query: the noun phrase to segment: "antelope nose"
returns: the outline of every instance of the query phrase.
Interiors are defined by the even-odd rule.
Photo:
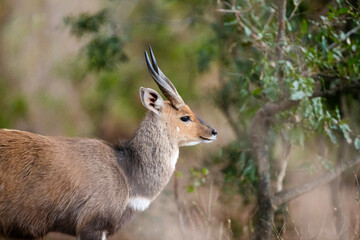
[[[217,132],[216,129],[212,129],[212,135],[217,136]]]

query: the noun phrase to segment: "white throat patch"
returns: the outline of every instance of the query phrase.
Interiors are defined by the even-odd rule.
[[[198,144],[202,142],[200,141],[193,141],[195,142],[191,142],[183,144],[182,146],[193,146]]]
[[[170,160],[171,165],[172,169],[176,169],[175,168],[179,155],[179,149],[177,149],[174,153]]]
[[[133,198],[130,198],[129,201],[128,206],[134,210],[137,211],[142,211],[146,210],[149,206],[151,201],[149,199],[142,197],[137,197]]]
[[[101,240],[106,240],[106,232],[104,232],[103,231]]]

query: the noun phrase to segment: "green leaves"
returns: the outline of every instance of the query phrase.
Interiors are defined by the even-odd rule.
[[[116,36],[109,36],[111,37],[103,36],[97,36],[91,40],[87,46],[86,51],[88,60],[89,68],[94,70],[109,69],[109,70],[115,68],[117,63],[122,62],[127,60],[127,56],[125,54],[122,50],[123,46],[123,42]]]
[[[192,184],[188,185],[187,190],[190,193],[195,192],[197,188],[201,186],[207,182],[207,178],[209,174],[209,170],[206,168],[199,169],[197,168],[192,167],[190,170],[190,174],[192,179]]]
[[[293,74],[294,79],[290,83],[290,90],[291,96],[289,97],[293,100],[300,100],[306,98],[304,97],[309,97],[312,95],[314,86],[314,80],[311,78],[305,78],[300,75]]]
[[[65,24],[69,26],[72,34],[79,38],[83,37],[85,35],[90,35],[91,37],[90,41],[84,46],[86,54],[89,70],[94,70],[98,71],[103,70],[111,70],[115,68],[118,63],[126,61],[127,57],[123,50],[124,44],[123,40],[113,31],[108,31],[109,25],[108,9],[104,9],[92,15],[88,13],[81,13],[78,17],[68,16],[64,18]]]
[[[230,143],[224,147],[220,149],[218,155],[214,159],[215,163],[226,164],[222,171],[224,175],[224,190],[229,193],[239,192],[244,195],[245,201],[249,201],[255,192],[252,192],[253,187],[257,185],[258,181],[257,172],[257,168],[251,154],[250,147],[248,140],[249,139],[245,139],[241,142],[235,141]]]
[[[359,136],[355,138],[354,142],[354,146],[359,152],[360,150],[360,136]]]
[[[352,142],[352,138],[350,136],[351,130],[348,124],[347,125],[345,120],[343,120],[339,123],[339,127],[341,131],[342,132],[344,137],[348,144],[351,144]]]
[[[0,77],[0,108],[2,112],[7,114],[0,114],[0,128],[11,128],[16,122],[16,120],[20,119],[25,118],[28,112],[28,108],[27,99],[22,94],[16,93],[15,94],[9,90],[12,86],[6,82],[7,80]]]
[[[106,23],[107,11],[108,10],[104,9],[95,14],[92,15],[88,13],[82,13],[78,16],[76,17],[72,16],[68,16],[64,18],[64,20],[65,24],[70,26],[72,34],[80,38],[81,37],[85,34],[90,33],[97,33],[100,29],[100,27]]]
[[[251,32],[250,28],[249,28],[245,26],[244,29],[246,36],[250,36],[252,32]]]
[[[304,19],[303,18],[301,25],[301,34],[304,35],[307,33],[308,28],[308,24],[306,20]]]

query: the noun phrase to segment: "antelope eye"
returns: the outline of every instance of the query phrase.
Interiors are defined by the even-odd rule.
[[[188,116],[184,116],[180,118],[181,121],[186,122],[190,121],[190,117]]]

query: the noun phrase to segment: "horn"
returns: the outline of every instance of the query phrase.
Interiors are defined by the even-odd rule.
[[[172,83],[163,73],[158,66],[155,57],[151,48],[151,46],[149,46],[149,50],[151,58],[151,61],[148,54],[146,50],[145,53],[145,58],[148,70],[150,74],[157,84],[162,92],[165,96],[171,103],[176,109],[179,109],[185,105],[184,101],[178,93],[175,87]]]

